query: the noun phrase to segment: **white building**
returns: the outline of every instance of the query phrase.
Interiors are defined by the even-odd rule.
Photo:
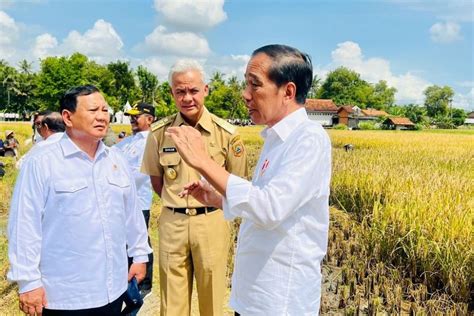
[[[330,99],[306,99],[305,106],[308,116],[312,120],[319,122],[322,126],[328,127],[333,125],[333,118],[337,113],[338,109],[335,103]]]

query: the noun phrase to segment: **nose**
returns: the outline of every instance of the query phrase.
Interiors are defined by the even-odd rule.
[[[188,92],[186,92],[183,97],[183,101],[185,102],[189,102],[192,101],[192,97],[190,93]]]
[[[108,122],[110,118],[109,115],[109,113],[104,111],[99,111],[99,115],[97,116],[97,120],[102,121]]]
[[[249,91],[249,86],[248,84],[242,92],[242,96],[246,102],[249,102],[251,99],[251,95]]]

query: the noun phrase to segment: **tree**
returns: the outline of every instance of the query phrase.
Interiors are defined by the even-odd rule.
[[[175,104],[174,99],[171,92],[171,88],[168,82],[164,82],[159,85],[156,92],[157,98],[157,105],[155,111],[157,117],[165,117],[177,112]]]
[[[319,98],[332,99],[336,104],[343,105],[356,105],[362,108],[365,108],[369,97],[373,92],[373,88],[365,81],[361,79],[359,74],[356,72],[344,67],[340,67],[330,72],[324,82],[321,86],[319,94]]]
[[[318,97],[318,93],[321,86],[321,83],[322,79],[318,77],[317,73],[316,75],[314,75],[310,89],[308,93],[308,98],[313,98],[313,99]]]
[[[405,106],[404,116],[410,119],[413,123],[426,125],[428,122],[428,120],[426,116],[426,110],[424,107],[414,104],[409,104]]]
[[[369,95],[367,106],[371,108],[379,109],[384,109],[394,104],[395,98],[396,88],[388,86],[387,82],[385,80],[381,80],[373,86],[373,91],[371,95]]]
[[[226,83],[223,79],[222,75],[216,73],[211,80],[210,85],[212,88],[206,100],[206,105],[211,112],[222,118],[247,118],[247,111],[241,94],[243,85],[240,83],[236,77],[231,77]]]
[[[454,94],[453,88],[446,86],[442,87],[435,85],[429,87],[424,91],[425,97],[425,108],[426,106],[428,116],[432,117],[447,116],[451,105]]]
[[[107,65],[108,71],[112,74],[113,78],[112,88],[109,92],[110,95],[115,97],[119,104],[119,110],[122,110],[127,101],[134,103],[135,100],[139,98],[139,91],[134,78],[133,71],[129,66],[129,62],[115,61],[117,62],[112,62]]]
[[[159,83],[157,77],[149,71],[144,66],[140,65],[137,69],[138,86],[139,86],[141,94],[141,101],[149,103],[154,105],[154,99],[157,88]]]
[[[453,109],[452,110],[451,115],[452,121],[455,126],[459,126],[464,124],[466,117],[467,119],[467,114],[464,110],[455,108]]]
[[[111,93],[113,81],[113,75],[106,67],[88,59],[86,56],[79,53],[75,53],[68,57],[47,57],[41,61],[41,69],[38,75],[36,96],[38,96],[40,108],[42,109],[59,110],[59,100],[66,91],[75,86],[89,84],[96,85],[103,93],[105,98],[109,104],[116,109],[118,102]]]

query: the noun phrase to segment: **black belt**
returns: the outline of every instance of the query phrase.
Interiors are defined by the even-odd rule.
[[[171,211],[183,214],[192,216],[199,215],[212,212],[216,210],[218,210],[214,207],[208,207],[188,208],[178,208],[166,207]]]

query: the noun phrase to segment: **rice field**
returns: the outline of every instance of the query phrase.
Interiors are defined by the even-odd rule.
[[[331,188],[331,223],[328,254],[323,265],[324,280],[321,313],[353,315],[360,314],[441,314],[464,315],[473,312],[474,264],[473,236],[474,206],[474,131],[421,131],[413,132],[391,131],[350,131],[328,130],[333,146],[333,174]],[[5,237],[0,235],[0,314],[8,314],[16,305],[15,287],[7,284],[5,278],[7,267]],[[252,126],[239,128],[247,150],[251,172],[255,166],[263,142],[259,134],[262,127]],[[6,213],[16,172],[13,167],[14,161],[6,161],[2,156],[2,161],[7,162],[9,174],[0,181],[0,224]],[[22,145],[32,132],[29,124],[10,125],[0,122],[0,136],[5,129],[14,129]],[[152,220],[151,233],[155,238],[160,201],[155,197]],[[123,130],[130,131],[129,126],[113,126],[115,133]],[[354,150],[344,151],[344,144],[353,144]],[[229,257],[229,268],[233,266],[233,259]],[[24,152],[28,146],[22,146],[20,152]]]

